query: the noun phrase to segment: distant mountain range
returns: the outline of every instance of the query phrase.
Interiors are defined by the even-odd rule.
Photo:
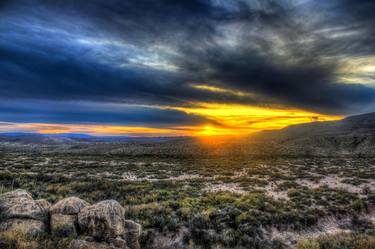
[[[10,132],[6,133],[0,133],[0,136],[11,137],[28,137],[32,136],[49,137],[60,137],[79,138],[95,138],[95,136],[87,135],[89,134],[73,133],[67,133],[49,134],[32,133],[18,132]]]
[[[174,140],[182,137],[141,137],[119,136],[95,136],[87,134],[81,133],[69,133],[47,134],[36,133],[18,132],[9,132],[7,133],[0,133],[0,142],[13,142],[30,143],[34,143],[38,144],[40,143],[55,144],[71,142],[71,143],[82,142],[88,142],[86,143],[95,142],[116,142],[143,141],[156,142]]]
[[[15,133],[0,133],[0,149],[9,150],[21,148],[23,150],[38,150],[48,148],[40,145],[53,146],[58,152],[62,147],[64,151],[90,152],[95,151],[95,153],[103,152],[137,154],[145,153],[158,155],[165,154],[191,154],[226,153],[230,147],[231,153],[262,155],[311,156],[335,156],[339,155],[360,156],[375,156],[375,113],[362,114],[364,115],[351,116],[339,121],[316,122],[290,126],[281,130],[260,132],[248,138],[233,139],[207,147],[196,139],[187,137],[138,137],[116,136],[95,136],[84,134],[69,133],[61,134]]]

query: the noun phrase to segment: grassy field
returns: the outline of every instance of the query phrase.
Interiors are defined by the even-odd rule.
[[[59,153],[2,153],[0,160],[0,191],[5,192],[12,189],[21,188],[28,190],[37,198],[45,198],[52,203],[67,196],[78,196],[92,203],[106,199],[116,199],[126,207],[126,217],[142,224],[143,228],[142,243],[144,248],[184,248],[193,245],[197,248],[280,248],[288,247],[307,248],[332,248],[313,240],[321,236],[341,234],[357,234],[373,246],[375,211],[375,160],[370,158],[328,158],[258,157],[235,154],[211,155],[130,155]],[[348,246],[343,248],[371,248],[354,243],[351,247],[344,237]]]

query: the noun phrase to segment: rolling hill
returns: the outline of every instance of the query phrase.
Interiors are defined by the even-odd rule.
[[[345,155],[375,155],[375,113],[369,113],[355,116],[350,116],[339,121],[319,122],[310,123],[290,126],[281,130],[263,132],[257,135],[257,141],[264,143],[272,143],[278,153],[292,155],[320,155],[324,156]]]

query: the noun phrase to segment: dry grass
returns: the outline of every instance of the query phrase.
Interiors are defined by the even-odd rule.
[[[375,249],[375,236],[367,235],[363,235],[341,234],[337,234],[339,235],[325,236],[321,237],[315,240],[307,240],[301,241],[297,244],[296,249]]]
[[[13,227],[13,228],[8,230],[1,233],[0,241],[0,247],[6,249],[38,249],[38,243],[29,236],[28,237],[26,225],[22,224],[18,224]]]
[[[19,224],[10,229],[7,231],[1,232],[0,237],[0,249],[66,249],[70,243],[73,238],[64,238],[56,237],[47,234],[41,237],[32,237],[27,234],[27,229],[25,224]]]

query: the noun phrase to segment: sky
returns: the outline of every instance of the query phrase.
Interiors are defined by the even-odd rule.
[[[200,0],[181,1],[175,0],[0,0],[0,132],[85,133],[96,135],[167,136],[241,135],[267,129],[279,129],[288,125],[317,121],[336,120],[346,116],[375,111],[375,2],[371,0]]]

